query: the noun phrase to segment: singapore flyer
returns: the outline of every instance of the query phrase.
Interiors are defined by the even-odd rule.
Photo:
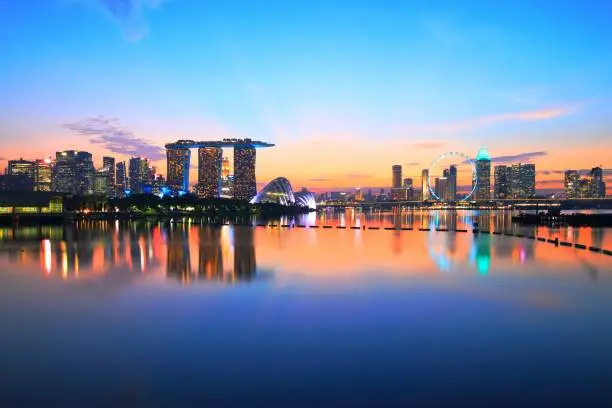
[[[427,184],[427,188],[432,199],[440,202],[447,203],[462,201],[469,201],[476,190],[477,186],[477,172],[475,160],[468,156],[462,153],[453,151],[444,153],[439,156],[433,161],[428,170]],[[472,184],[463,188],[458,184],[459,177],[464,174],[470,174],[469,182]],[[447,163],[449,168],[443,168]]]

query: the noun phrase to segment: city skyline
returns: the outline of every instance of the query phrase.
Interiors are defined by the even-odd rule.
[[[220,139],[228,137],[251,137],[277,144],[275,150],[257,152],[258,187],[283,174],[297,188],[304,186],[313,191],[389,188],[389,164],[403,165],[404,177],[420,180],[420,174],[440,152],[459,151],[471,156],[484,147],[492,154],[492,166],[517,162],[537,165],[537,191],[564,191],[564,170],[575,169],[587,174],[593,166],[603,166],[606,185],[612,185],[609,154],[612,148],[610,107],[612,54],[606,41],[612,34],[605,18],[606,5],[600,2],[533,5],[519,1],[508,7],[473,1],[477,13],[466,14],[468,8],[444,1],[420,7],[399,2],[335,4],[320,2],[271,3],[272,16],[245,2],[238,2],[234,8],[218,1],[205,4],[189,0],[123,2],[93,1],[10,2],[0,5],[0,36],[9,44],[0,77],[6,97],[0,99],[2,124],[0,167],[5,168],[9,159],[41,160],[63,149],[91,152],[97,169],[105,155],[127,163],[132,155],[146,157],[166,177],[164,144],[177,139]],[[197,169],[190,168],[191,187],[197,183]]]

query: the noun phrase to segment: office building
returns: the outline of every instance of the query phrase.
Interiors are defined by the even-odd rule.
[[[134,157],[129,160],[129,172],[128,176],[129,180],[129,189],[132,194],[139,194],[150,193],[151,185],[154,176],[151,167],[150,169],[148,158]]]
[[[34,190],[37,191],[49,192],[52,191],[52,175],[53,163],[50,157],[46,159],[38,159],[34,162],[35,166],[34,179]]]
[[[120,162],[116,164],[116,189],[118,195],[122,196],[128,188],[127,181],[128,181],[127,177],[126,164],[125,162]]]
[[[500,165],[494,167],[494,199],[506,199],[510,198],[510,194],[509,173],[510,169],[505,165]]]
[[[93,194],[94,180],[95,171],[92,156],[89,152],[69,150],[56,153],[56,159],[52,174],[52,190],[56,192],[60,192],[77,195],[86,195]]]
[[[361,188],[357,187],[355,190],[355,201],[359,201],[360,202],[364,200],[362,193]]]
[[[109,197],[116,197],[116,173],[115,158],[106,156],[103,159],[103,169],[106,169],[106,173],[108,178],[107,183],[107,190],[106,195]]]
[[[230,165],[230,161],[228,157],[223,157],[222,162],[221,178],[225,180],[229,178],[231,173]]]
[[[393,165],[392,168],[392,188],[401,188],[402,186],[402,166],[400,165]]]
[[[580,176],[578,172],[574,170],[567,170],[564,174],[564,186],[565,198],[570,199],[579,198],[580,192]]]
[[[167,183],[169,188],[175,192],[188,192],[189,188],[190,154],[190,149],[185,147],[176,147],[168,148],[167,146]]]
[[[201,198],[217,198],[220,196],[222,187],[222,163],[223,159],[222,154],[222,149],[217,147],[205,147],[198,149],[198,184],[196,189],[197,195]]]
[[[107,196],[108,194],[109,172],[108,168],[104,167],[104,168],[97,170],[94,177],[94,194],[102,196]]]
[[[595,167],[590,170],[590,175],[592,186],[592,190],[591,194],[592,198],[605,198],[606,194],[606,188],[605,183],[603,177],[603,169],[600,167]]]
[[[535,197],[535,164],[514,163],[510,169],[510,196],[514,199],[529,199]]]
[[[8,161],[8,167],[7,174],[11,176],[23,176],[27,177],[32,180],[33,185],[34,184],[35,178],[35,162],[22,159],[17,160],[12,160]]]
[[[256,149],[252,146],[236,146],[234,149],[234,180],[233,184],[234,192],[234,198],[249,201],[257,194],[255,169],[256,161]]]
[[[451,165],[448,170],[448,177],[447,175],[448,180],[447,195],[446,200],[452,202],[456,200],[457,192],[457,168],[455,165]]]
[[[423,169],[422,171],[421,188],[421,199],[422,201],[426,201],[430,199],[430,193],[428,183],[429,174],[429,170],[427,169]]]
[[[486,149],[480,149],[476,158],[476,177],[475,182],[476,184],[474,194],[474,200],[479,201],[483,201],[490,200],[491,196],[490,191],[491,158]]]
[[[447,200],[449,195],[448,188],[448,178],[446,177],[439,177],[435,178],[435,193],[437,197],[441,200]]]
[[[411,178],[404,178],[403,183],[403,187],[406,188],[413,187],[413,179]]]

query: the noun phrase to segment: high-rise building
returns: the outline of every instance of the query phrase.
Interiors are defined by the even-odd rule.
[[[504,165],[500,165],[494,167],[494,199],[506,199],[510,198],[510,189],[509,176],[510,170],[508,166]]]
[[[47,192],[52,191],[52,173],[53,163],[50,157],[46,159],[37,159],[35,162],[34,187],[34,191],[43,191]]]
[[[578,172],[574,170],[567,170],[564,174],[564,189],[566,198],[569,199],[579,198],[580,192],[580,176]]]
[[[190,154],[190,148],[181,147],[166,148],[167,156],[167,183],[169,188],[176,192],[182,191],[186,193],[189,189]]]
[[[490,200],[491,197],[490,190],[491,157],[486,149],[480,149],[476,158],[476,180],[475,178],[476,187],[474,193],[474,199],[477,201],[483,201]]]
[[[404,178],[403,183],[403,187],[406,188],[413,187],[413,179],[411,178]]]
[[[447,201],[455,201],[457,194],[457,167],[454,165],[450,165],[448,172],[448,182]]]
[[[256,159],[256,151],[255,147],[249,146],[235,146],[234,151],[234,198],[242,200],[251,200],[257,193],[255,169]]]
[[[108,178],[107,183],[107,190],[106,195],[109,197],[114,197],[116,194],[116,177],[115,158],[106,156],[103,159],[103,169],[107,169],[106,173]]]
[[[92,155],[89,152],[69,150],[56,153],[56,161],[52,173],[52,191],[61,192],[77,195],[88,195],[93,193],[95,169],[93,163]]]
[[[592,198],[592,183],[590,177],[583,177],[585,178],[580,178],[578,185],[578,198]]]
[[[94,194],[99,195],[108,195],[108,190],[109,176],[108,174],[110,170],[106,167],[104,167],[96,171],[94,178]]]
[[[522,198],[530,199],[535,198],[536,192],[536,184],[535,180],[536,176],[536,171],[535,164],[531,163],[525,164],[520,164],[520,178],[521,190]]]
[[[592,186],[592,190],[591,194],[592,198],[605,198],[606,189],[605,184],[603,177],[603,169],[600,167],[595,167],[591,169],[590,174],[591,182]]]
[[[197,193],[200,198],[219,198],[222,186],[222,149],[217,147],[198,148],[198,156],[199,160],[198,167],[198,178]]]
[[[442,200],[448,200],[448,178],[446,177],[437,177],[435,180],[435,193],[438,198]]]
[[[151,184],[153,180],[153,172],[149,165],[149,162],[147,158],[137,157],[132,157],[129,162],[129,189],[132,194],[142,194],[151,188]]]
[[[364,198],[363,197],[362,192],[360,187],[357,187],[355,190],[355,201],[363,201]]]
[[[8,161],[8,165],[7,174],[10,176],[23,176],[27,178],[32,181],[32,185],[35,189],[35,172],[36,167],[35,162],[22,159],[17,160],[12,160]]]
[[[393,165],[392,168],[392,188],[401,188],[402,186],[402,166],[400,165]]]
[[[128,188],[127,181],[128,181],[127,177],[126,164],[125,162],[120,162],[116,164],[116,187],[118,195],[122,196]]]
[[[430,193],[428,185],[429,171],[428,169],[423,169],[422,171],[421,188],[421,197],[422,201],[428,201],[430,197]]]

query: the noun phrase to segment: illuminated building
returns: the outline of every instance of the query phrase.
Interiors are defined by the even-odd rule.
[[[435,192],[437,196],[441,199],[447,200],[449,188],[448,184],[448,178],[446,177],[440,177],[435,179]]]
[[[428,186],[429,170],[427,169],[423,169],[422,171],[421,186],[421,197],[422,201],[426,201],[430,199],[430,192]]]
[[[150,188],[153,178],[153,174],[147,158],[134,157],[129,160],[129,189],[132,194],[144,194],[146,189]]]
[[[357,187],[355,190],[355,201],[363,201],[363,197],[362,193],[361,188]]]
[[[255,170],[256,158],[256,149],[253,147],[234,147],[234,198],[242,200],[251,200],[257,193]]]
[[[35,162],[22,159],[18,160],[12,160],[8,161],[8,169],[7,174],[11,176],[25,176],[32,180],[32,183],[34,183],[35,177]]]
[[[89,152],[69,150],[56,153],[56,161],[52,173],[52,191],[61,192],[77,195],[87,195],[93,193],[93,184],[95,172],[92,156]]]
[[[121,195],[128,189],[127,182],[126,162],[120,162],[116,164],[116,186],[117,192]]]
[[[222,149],[215,147],[198,148],[198,156],[199,160],[198,167],[198,178],[197,193],[200,198],[218,198],[221,192],[222,170]]]
[[[63,197],[50,192],[23,192],[19,194],[0,193],[0,214],[50,214],[63,212]],[[10,177],[24,177],[22,176],[13,176],[7,175]]]
[[[451,165],[449,168],[448,183],[447,200],[450,201],[454,201],[456,200],[457,190],[457,168],[455,165]]]
[[[225,180],[225,179],[229,179],[231,170],[230,169],[230,162],[229,158],[225,157],[222,158],[222,163],[221,178]]]
[[[403,183],[403,187],[405,188],[409,188],[413,186],[413,179],[411,178],[404,178]]]
[[[187,192],[189,188],[190,152],[190,148],[178,147],[174,147],[172,148],[167,148],[167,183],[169,188],[176,192],[180,191]]]
[[[168,173],[167,171],[168,186],[177,191],[187,191],[189,184],[189,161],[191,148],[216,148],[221,149],[226,147],[230,147],[234,148],[234,167],[233,194],[235,199],[250,200],[257,194],[255,171],[256,153],[256,148],[261,147],[270,147],[275,145],[245,138],[247,139],[224,139],[221,141],[204,141],[182,140],[172,143],[166,144]],[[230,177],[228,169],[227,174],[228,182]]]
[[[568,199],[579,198],[580,180],[580,176],[578,172],[574,170],[567,170],[564,174],[564,187],[565,197]]]
[[[39,159],[35,161],[34,186],[34,191],[40,191],[47,192],[52,191],[52,170],[53,164],[51,158],[45,159]]]
[[[105,156],[103,159],[103,168],[106,169],[107,175],[107,190],[106,195],[113,198],[116,194],[116,176],[115,157],[109,157]]]
[[[535,164],[526,164],[516,163],[511,166],[510,171],[510,194],[513,199],[518,199],[535,198]]]
[[[592,185],[591,198],[605,198],[606,194],[606,186],[603,180],[603,169],[600,167],[594,167],[590,172],[590,176]]]
[[[580,179],[578,185],[578,198],[591,198],[592,196],[592,191],[591,186],[592,186],[590,178],[585,177]]]
[[[508,166],[503,165],[499,165],[494,167],[494,199],[506,199],[510,198],[509,172]]]
[[[295,192],[294,195],[295,201],[295,205],[312,209],[312,210],[316,209],[316,202],[315,198],[314,193],[309,191],[303,188],[300,192]]]
[[[96,171],[94,178],[94,194],[99,195],[108,195],[109,170],[107,168],[103,168]]]
[[[392,188],[401,188],[402,186],[402,166],[400,165],[393,165],[392,168]]]
[[[269,183],[250,201],[252,204],[265,203],[274,203],[284,205],[294,205],[316,209],[314,194],[305,189],[298,193],[294,193],[290,181],[283,177],[277,177]],[[346,193],[338,193],[342,195]]]
[[[491,200],[490,190],[491,157],[486,149],[480,149],[476,158],[476,188],[474,192],[474,200],[479,201]]]

